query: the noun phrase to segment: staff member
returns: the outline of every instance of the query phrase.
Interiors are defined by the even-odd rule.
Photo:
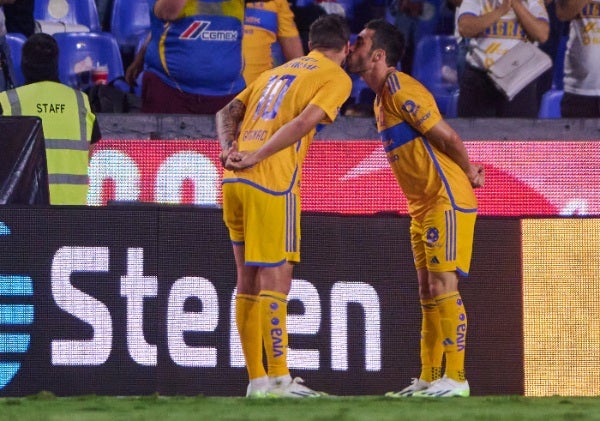
[[[23,46],[21,66],[26,85],[0,93],[0,114],[7,116],[36,116],[41,118],[45,139],[46,153],[49,181],[50,203],[54,205],[83,205],[87,204],[88,184],[88,167],[90,144],[99,140],[101,136],[95,116],[91,110],[87,95],[59,82],[58,73],[59,50],[58,45],[52,36],[42,33],[38,33],[29,37]]]

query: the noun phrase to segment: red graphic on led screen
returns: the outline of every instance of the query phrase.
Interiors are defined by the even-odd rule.
[[[495,216],[600,214],[600,167],[596,142],[518,141],[473,141],[465,142],[472,160],[483,164],[486,171],[486,186],[476,190],[481,215]],[[220,181],[222,170],[218,160],[219,144],[213,140],[102,140],[95,147],[90,170],[90,205],[105,205],[109,201],[132,201],[162,203],[175,203],[219,206],[221,202]],[[316,140],[312,145],[305,162],[302,181],[302,202],[304,211],[368,214],[387,212],[407,213],[406,202],[389,168],[379,140]]]

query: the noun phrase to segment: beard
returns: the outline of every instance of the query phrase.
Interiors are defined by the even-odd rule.
[[[354,59],[354,57],[350,56],[348,56],[346,60],[346,70],[351,73],[359,73],[359,74],[364,72],[367,70],[367,66],[365,64],[363,60],[358,59]]]

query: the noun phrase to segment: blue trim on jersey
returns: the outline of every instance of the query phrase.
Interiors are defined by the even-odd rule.
[[[229,183],[234,183],[238,182],[246,184],[256,188],[266,193],[271,194],[277,196],[285,195],[289,193],[292,189],[295,184],[295,180],[298,172],[298,166],[296,166],[290,185],[287,190],[280,192],[270,190],[256,183],[246,179],[240,178],[233,178],[223,179],[222,184]]]
[[[445,211],[446,235],[446,261],[452,261],[456,260],[456,212],[453,210]]]
[[[272,11],[250,7],[245,8],[245,25],[261,28],[268,31],[276,34],[278,29],[277,20],[277,14],[273,11]]]
[[[241,246],[245,244],[245,242],[243,241],[239,242],[231,240],[231,243],[234,245]]]
[[[297,198],[295,194],[287,194],[286,199],[286,252],[296,252],[297,237],[296,232],[296,216]]]
[[[386,80],[386,85],[389,91],[392,95],[397,92],[400,88],[400,84],[397,73],[392,73]]]
[[[423,141],[424,145],[430,156],[445,187],[453,209],[458,210],[465,213],[470,213],[477,212],[477,208],[462,208],[457,206],[449,184],[447,179],[436,157],[430,144],[424,136]]]
[[[466,277],[468,277],[468,274],[470,273],[462,271],[461,269],[457,267],[456,269],[456,273],[457,272],[459,276]]]
[[[406,122],[403,122],[379,132],[380,138],[383,143],[384,149],[386,153],[391,151],[413,140],[421,134]]]
[[[285,259],[281,260],[281,261],[273,263],[256,262],[252,262],[246,261],[244,264],[248,266],[270,267],[277,267],[282,265],[286,263],[288,261]]]

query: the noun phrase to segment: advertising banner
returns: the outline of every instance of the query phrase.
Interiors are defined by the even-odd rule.
[[[235,265],[221,210],[147,205],[96,207],[0,208],[0,396],[25,396],[45,390],[61,396],[92,394],[115,395],[142,395],[157,392],[163,395],[243,396],[248,381],[234,319]],[[307,213],[303,216],[302,261],[296,268],[289,300],[289,364],[293,375],[303,377],[310,386],[336,395],[376,395],[400,388],[419,374],[420,312],[416,278],[409,242],[409,217],[390,215],[358,216]],[[478,220],[471,274],[460,286],[469,318],[466,365],[473,395],[524,393],[521,241],[519,220]]]
[[[479,201],[479,214],[485,216],[531,216],[600,215],[600,158],[595,141],[465,141],[471,160],[484,164],[486,172],[486,186],[475,191]],[[104,205],[111,201],[206,205],[219,206],[221,202],[220,186],[222,171],[218,158],[219,146],[217,140],[103,140],[96,144],[90,167],[90,205]],[[357,214],[395,213],[407,214],[406,202],[390,170],[380,142],[376,140],[316,140],[311,147],[303,169],[302,188],[303,207],[305,211]]]

